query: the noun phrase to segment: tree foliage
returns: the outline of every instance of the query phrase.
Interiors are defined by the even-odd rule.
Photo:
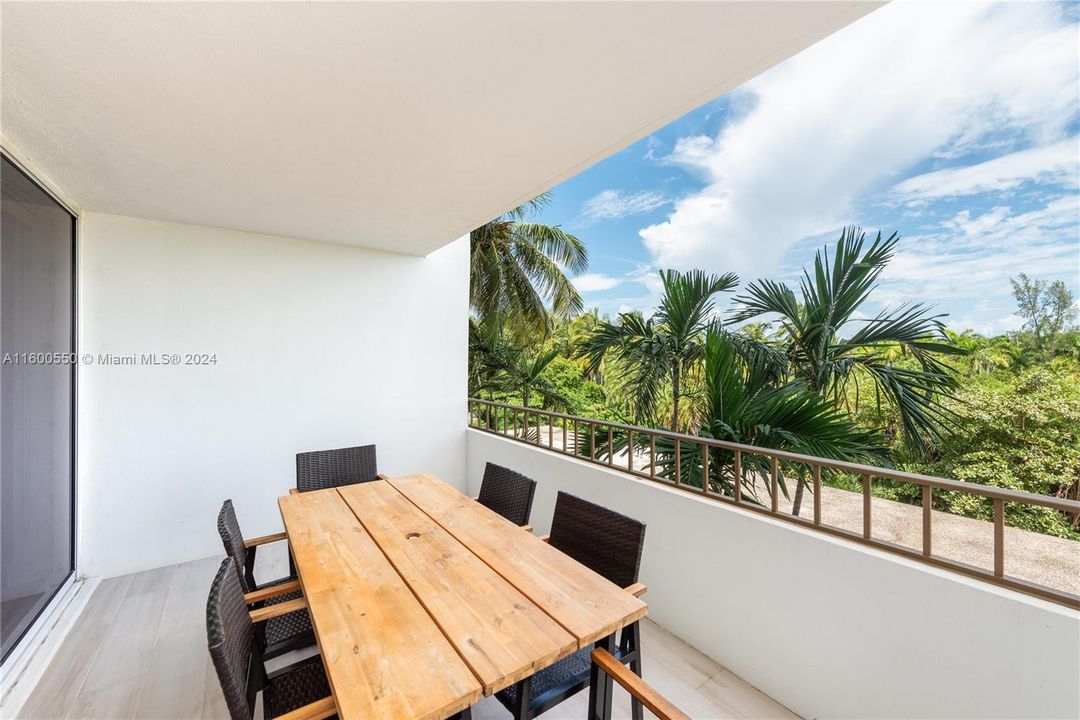
[[[699,436],[703,437],[853,462],[888,464],[889,453],[879,433],[861,429],[842,411],[807,388],[802,378],[778,383],[772,357],[763,349],[745,345],[737,335],[712,327],[706,338],[704,352],[705,393],[697,402],[696,414],[700,420]],[[673,443],[662,438],[657,440],[659,475],[672,478],[677,471],[683,483],[700,487],[704,468],[702,446],[687,443],[680,453],[679,468],[675,467]],[[733,452],[712,447],[709,451],[709,489],[729,494],[733,493],[735,478]],[[759,499],[755,479],[769,472],[770,461],[766,457],[743,453],[743,490],[749,498]],[[779,488],[787,496],[786,477],[794,477],[803,484],[806,466],[783,463]]]
[[[632,400],[632,417],[639,423],[654,422],[662,394],[667,388],[672,401],[670,427],[674,430],[681,428],[680,403],[683,392],[683,377],[702,356],[706,329],[712,320],[716,294],[735,289],[739,278],[731,273],[716,275],[696,270],[684,273],[663,269],[660,274],[663,285],[661,300],[655,314],[648,318],[637,312],[622,313],[616,323],[602,321],[581,344],[577,354],[587,360],[588,371],[596,371],[607,356],[612,357],[623,371],[621,384]]]
[[[975,483],[1073,499],[1080,498],[1080,374],[1056,372],[1044,366],[1016,374],[989,375],[975,378],[959,392],[954,402],[964,415],[964,422],[945,438],[939,459],[928,463],[910,463],[911,470]],[[1054,535],[1079,539],[1080,518],[1067,516],[1051,509],[1013,503],[1005,503],[1006,522],[1011,525]],[[992,501],[965,493],[937,492],[934,506],[954,513],[989,520],[993,517]]]
[[[798,294],[784,283],[765,279],[752,282],[736,300],[742,305],[730,316],[733,323],[766,317],[774,317],[781,331],[780,344],[787,359],[790,375],[803,381],[808,389],[840,403],[850,385],[856,393],[872,391],[896,409],[906,440],[919,452],[924,454],[930,444],[940,440],[942,428],[956,419],[954,413],[942,403],[958,385],[942,356],[962,354],[962,350],[949,342],[941,316],[932,314],[929,306],[919,302],[884,310],[871,318],[862,318],[859,312],[892,257],[900,236],[895,233],[883,241],[881,233],[867,246],[865,233],[858,227],[846,227],[830,256],[827,250],[816,253],[813,274],[804,270]],[[914,365],[894,362],[900,354],[913,358]]]
[[[624,312],[613,321],[594,312],[578,314],[582,303],[563,271],[581,271],[587,258],[580,240],[557,229],[526,222],[545,196],[473,231],[468,390],[472,396],[627,424],[666,427],[704,437],[910,471],[1080,500],[1080,333],[1069,326],[1076,318],[1075,300],[1064,284],[1020,275],[1011,282],[1024,330],[995,337],[946,330],[943,318],[924,303],[904,304],[867,317],[862,311],[900,242],[898,235],[870,240],[858,227],[845,228],[834,248],[820,250],[796,288],[764,278],[746,286],[724,328],[716,315],[716,298],[738,284],[736,276],[662,270],[663,294],[654,313]],[[703,445],[685,440],[676,458],[673,441],[656,438],[655,472],[698,488],[705,481]],[[1080,518],[1044,508],[1006,503],[1009,525],[1080,540]],[[743,496],[763,503],[768,497],[769,460],[743,453]],[[991,519],[992,503],[966,493],[938,491],[934,507],[971,517]],[[596,457],[624,451],[632,439],[625,431],[600,428],[598,437],[578,437],[578,451]],[[709,490],[732,493],[735,476],[731,453],[714,448],[707,453]],[[808,469],[782,461],[779,490],[787,497],[793,480],[792,513],[799,514]],[[874,494],[916,504],[922,502],[919,487],[882,481],[873,484]],[[822,482],[847,489],[851,478],[824,471]]]
[[[1029,278],[1025,273],[1020,273],[1017,278],[1009,279],[1018,306],[1017,313],[1025,321],[1023,329],[1032,335],[1035,349],[1041,353],[1052,351],[1060,335],[1077,316],[1077,309],[1074,303],[1074,296],[1060,279],[1049,283],[1045,280]]]
[[[551,330],[551,317],[562,318],[582,311],[582,300],[566,273],[581,273],[588,267],[588,253],[583,241],[557,227],[528,220],[550,200],[546,193],[471,231],[470,236],[470,305],[478,320],[483,324],[509,330],[520,340],[530,335],[546,336]]]

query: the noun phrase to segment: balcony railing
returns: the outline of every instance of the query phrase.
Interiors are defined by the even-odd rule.
[[[1080,610],[1080,595],[1006,574],[1005,570],[1005,502],[1047,508],[1080,517],[1080,502],[1030,493],[712,439],[680,433],[469,398],[469,426],[678,489],[813,530],[825,533]],[[950,491],[988,499],[993,505],[993,570],[934,554],[932,538],[932,507],[934,491]],[[875,480],[910,484],[921,487],[921,549],[916,549],[873,536],[872,488]],[[822,471],[847,473],[861,480],[862,510],[862,533],[822,521]],[[785,479],[804,477],[812,502],[812,518],[780,511],[780,485]],[[759,501],[757,490],[768,497]]]

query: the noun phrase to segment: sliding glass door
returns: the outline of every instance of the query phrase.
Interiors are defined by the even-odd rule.
[[[0,181],[2,212],[0,221],[0,470],[0,627],[4,660],[74,571],[74,351],[74,248],[75,217],[4,156]]]

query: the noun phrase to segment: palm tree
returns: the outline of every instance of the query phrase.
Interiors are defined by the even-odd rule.
[[[941,403],[959,386],[940,356],[965,354],[963,350],[949,343],[943,323],[922,304],[907,304],[883,311],[871,318],[861,320],[857,311],[875,287],[876,281],[892,257],[900,236],[895,233],[883,241],[881,234],[864,250],[866,235],[859,227],[845,227],[830,259],[827,249],[816,254],[813,277],[804,270],[799,296],[785,284],[763,279],[751,284],[736,301],[742,304],[729,319],[733,323],[771,315],[777,317],[782,333],[781,347],[786,355],[790,377],[801,380],[806,388],[839,405],[851,382],[857,394],[861,383],[869,383],[897,412],[909,446],[924,456],[931,442],[941,441],[941,428],[955,420],[952,412]],[[889,355],[897,353],[914,358],[916,368],[892,362]],[[841,331],[861,324],[850,337],[841,337]],[[795,496],[801,499],[801,484]]]
[[[701,424],[698,434],[702,437],[853,462],[887,464],[888,452],[876,434],[861,430],[838,408],[812,391],[800,379],[777,384],[773,358],[767,348],[747,345],[736,333],[727,333],[715,327],[708,331],[704,348],[705,391],[694,412]],[[709,490],[732,494],[735,481],[733,452],[717,448],[709,448]],[[684,441],[680,454],[680,482],[700,488],[702,480],[702,446]],[[765,457],[743,452],[743,488],[748,496],[757,499],[757,478],[764,477],[770,470],[770,461]],[[658,475],[672,479],[675,472],[673,442],[664,438],[656,438]],[[780,487],[787,496],[784,475],[801,476],[806,470],[805,466],[781,463]]]
[[[528,407],[533,393],[539,395],[542,407],[565,408],[569,402],[556,385],[543,375],[544,370],[558,355],[558,349],[541,352],[531,357],[508,341],[498,327],[481,323],[469,318],[469,377],[468,388],[470,397],[481,397],[485,391],[489,400],[495,401],[497,396],[505,398],[507,394],[520,393],[523,405]],[[484,408],[481,419],[489,428],[495,427],[497,415]]]
[[[506,387],[521,393],[523,406],[529,407],[532,392],[540,396],[542,407],[565,407],[568,401],[551,381],[543,376],[544,369],[560,354],[556,348],[545,352],[540,352],[531,358],[521,353],[507,369]]]
[[[501,376],[514,364],[519,353],[503,336],[501,329],[492,323],[480,323],[470,316],[469,321],[468,348],[468,392],[471,397],[480,397],[486,390],[490,400],[495,400],[495,391],[502,389]]]
[[[1033,346],[1020,342],[1012,342],[1005,346],[1004,351],[1007,366],[1014,372],[1018,374],[1034,365],[1037,360],[1037,352]]]
[[[682,273],[672,270],[660,271],[663,287],[663,294],[656,313],[647,320],[638,312],[621,313],[617,323],[600,321],[592,333],[578,349],[578,355],[588,360],[588,372],[596,372],[608,353],[628,372],[622,384],[630,393],[633,417],[640,423],[652,421],[666,382],[670,381],[672,405],[671,428],[677,431],[680,425],[680,398],[683,393],[682,377],[692,364],[701,358],[705,331],[712,318],[715,294],[733,289],[738,283],[738,277],[732,273],[721,275],[707,274],[699,270]]]
[[[507,327],[519,338],[531,335],[547,336],[551,329],[547,304],[556,317],[565,317],[582,311],[582,299],[565,273],[579,274],[588,267],[588,252],[582,241],[558,227],[527,221],[550,200],[545,193],[470,232],[470,305],[480,322]]]
[[[1010,340],[1004,336],[988,338],[978,334],[971,330],[965,330],[960,333],[945,331],[951,343],[965,352],[969,358],[967,376],[988,374],[1001,367],[1007,367],[1010,363],[1008,354],[1010,347]]]

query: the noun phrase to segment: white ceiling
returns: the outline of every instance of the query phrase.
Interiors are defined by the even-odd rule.
[[[53,181],[81,209],[253,231],[424,255],[759,73],[877,7],[843,1],[828,2],[594,3],[2,3],[2,131],[7,143]]]

